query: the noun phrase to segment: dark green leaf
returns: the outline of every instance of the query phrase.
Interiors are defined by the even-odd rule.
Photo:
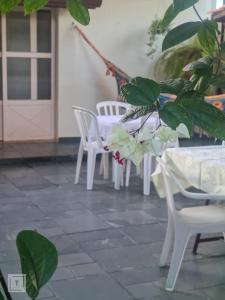
[[[143,116],[145,116],[151,112],[155,111],[156,109],[155,104],[154,106],[150,106],[138,107],[134,108],[127,113],[125,115],[122,119],[122,122],[125,122],[131,120],[137,119]]]
[[[191,98],[187,97],[183,97],[182,101],[182,105],[191,117],[193,121],[194,125],[198,126],[199,127],[208,133],[212,137],[224,140],[225,138],[225,114],[224,112],[219,110],[212,105],[204,101],[198,101],[199,99]]]
[[[147,106],[152,105],[157,102],[160,93],[160,89],[158,84],[155,81],[148,79],[140,77],[136,77],[129,83],[122,86],[121,90],[121,94],[124,99],[129,103],[136,106]]]
[[[90,17],[89,12],[87,8],[84,4],[83,0],[67,0],[67,7],[69,11],[73,18],[79,22],[80,23],[84,25],[88,25],[90,21]]]
[[[188,8],[189,8],[194,5],[198,2],[200,1],[198,0],[173,0],[174,9],[180,12],[187,9]]]
[[[188,22],[178,26],[173,29],[167,33],[166,37],[164,39],[162,49],[164,51],[190,38],[196,34],[200,28],[202,24],[201,22],[197,21],[195,22]]]
[[[198,32],[198,38],[201,45],[205,53],[210,54],[211,54],[214,52],[216,43],[216,39],[217,31],[218,27],[216,22],[211,20],[204,20]]]
[[[2,293],[1,294],[1,289],[0,292],[0,300],[5,300],[5,299]]]
[[[190,81],[180,78],[176,79],[170,79],[163,82],[160,82],[160,87],[161,93],[167,93],[177,95],[181,92],[187,91],[191,89],[192,89],[192,84]]]
[[[224,52],[225,52],[225,43],[224,41],[221,45],[221,51]]]
[[[21,1],[22,0],[0,0],[0,10],[1,14],[4,14],[14,9]]]
[[[183,70],[185,72],[193,71],[198,70],[204,70],[208,71],[212,68],[213,62],[213,57],[209,56],[205,56],[205,57],[199,59],[199,60],[192,62],[184,67]]]
[[[38,296],[40,288],[47,283],[52,276],[56,269],[58,260],[57,251],[54,245],[47,239],[41,235],[36,232],[28,230],[26,230],[19,233],[16,241],[21,263],[21,266],[23,274],[26,274],[26,290],[30,298],[34,299]]]
[[[205,92],[208,88],[210,84],[211,77],[211,73],[207,73],[207,71],[204,75],[200,76],[196,84],[194,89],[199,92],[204,94]]]
[[[40,9],[45,6],[48,2],[48,0],[24,0],[24,10],[25,14],[29,14]]]
[[[179,125],[181,123],[185,124],[186,125],[188,129],[190,134],[192,134],[193,125],[190,117],[183,107],[176,101],[174,102],[167,102],[159,111],[159,115],[162,120],[170,127],[175,130]]]
[[[214,75],[211,79],[210,84],[218,88],[225,89],[225,75]]]
[[[200,0],[188,0],[182,1],[184,0],[178,1],[179,0],[174,0],[173,3],[168,8],[163,18],[162,22],[161,22],[163,27],[167,27],[175,18],[180,12],[192,6],[198,2]]]

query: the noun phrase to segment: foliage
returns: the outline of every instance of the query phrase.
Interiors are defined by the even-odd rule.
[[[0,10],[1,14],[4,14],[11,11],[19,4],[23,4],[24,9],[24,13],[27,14],[31,13],[44,7],[48,2],[48,0],[0,0]],[[83,0],[67,0],[67,7],[69,11],[73,18],[79,22],[84,25],[88,25],[90,21],[90,19],[89,12],[87,8],[84,4]]]
[[[202,47],[200,45],[197,39],[193,39],[190,43],[175,48],[169,49],[166,51],[162,53],[162,54],[157,61],[154,68],[155,76],[158,80],[173,79],[180,77],[182,78],[185,77],[185,72],[184,74],[183,68],[189,63],[201,58],[203,55]]]
[[[47,239],[45,237],[34,231],[28,230],[24,230],[18,234],[16,241],[18,251],[21,265],[22,273],[26,275],[26,291],[29,297],[33,300],[37,298],[39,294],[40,289],[48,282],[54,273],[56,269],[58,262],[58,258],[57,251],[54,245]],[[0,291],[0,300],[4,300],[3,296]]]
[[[152,22],[150,26],[149,27],[148,31],[149,41],[147,45],[149,46],[149,50],[147,54],[147,55],[151,57],[155,54],[156,50],[157,50],[155,45],[158,38],[158,36],[163,35],[168,31],[168,27],[167,26],[163,26],[162,21],[162,20],[155,18]]]
[[[225,45],[218,25],[215,21],[201,18],[195,6],[199,0],[173,0],[173,2],[166,12],[162,21],[162,24],[169,26],[172,20],[182,11],[192,7],[200,21],[191,22],[187,22],[176,27],[169,31],[165,37],[162,46],[162,50],[164,51],[178,45],[196,35],[203,50],[203,57],[194,61],[190,61],[182,70],[189,73],[189,79],[179,78],[171,79],[158,84],[161,93],[172,93],[177,96],[174,102],[168,102],[160,106],[160,102],[157,98],[147,97],[149,91],[152,87],[155,91],[157,82],[147,81],[143,78],[138,77],[138,86],[134,79],[132,84],[122,86],[122,96],[129,102],[137,106],[143,106],[144,108],[140,107],[138,111],[139,116],[148,114],[154,110],[158,112],[162,120],[174,130],[181,122],[185,124],[191,134],[195,126],[199,127],[215,138],[225,139],[225,113],[205,102],[204,98],[208,89],[212,86],[216,88],[225,88]],[[132,111],[131,114],[126,116],[126,120],[137,117]],[[142,79],[147,84],[140,89]],[[143,95],[145,95],[145,99],[143,102]]]

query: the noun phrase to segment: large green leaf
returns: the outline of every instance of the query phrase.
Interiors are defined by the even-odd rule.
[[[14,9],[21,1],[22,0],[0,0],[0,10],[1,14],[4,14]]]
[[[200,0],[174,0],[173,3],[168,8],[165,14],[161,23],[163,27],[167,27],[175,18],[180,12],[188,8],[189,8],[198,2]]]
[[[198,32],[198,38],[201,45],[203,49],[206,54],[211,54],[214,52],[216,43],[216,38],[218,26],[216,22],[212,20],[204,20]]]
[[[1,289],[0,292],[0,300],[5,300],[5,299],[2,293],[1,294]]]
[[[224,140],[225,138],[225,114],[224,112],[219,110],[212,105],[200,99],[196,98],[189,98],[188,96],[184,96],[182,100],[181,99],[182,105],[190,116],[193,121],[194,125],[198,126],[199,127],[208,133],[212,137]]]
[[[198,2],[200,1],[198,0],[173,0],[174,9],[180,12],[187,9],[188,8],[189,8],[194,5]]]
[[[80,23],[84,25],[88,25],[90,21],[90,17],[89,12],[87,8],[84,4],[83,0],[67,0],[67,7],[69,11],[73,18],[79,22]]]
[[[192,121],[189,115],[185,109],[176,101],[174,102],[167,102],[159,111],[159,115],[162,120],[170,127],[175,130],[179,125],[181,123],[185,124],[186,125],[188,129],[190,134],[192,134],[192,127],[193,129]]]
[[[122,122],[125,122],[131,120],[137,119],[143,116],[145,116],[150,113],[156,111],[156,109],[155,105],[151,106],[147,106],[139,107],[141,106],[136,107],[131,110],[127,111],[129,112],[125,114],[122,119]]]
[[[161,93],[167,93],[177,95],[182,92],[187,91],[192,89],[192,84],[190,81],[180,78],[176,79],[171,79],[161,82],[160,83],[160,89]]]
[[[164,39],[162,47],[163,52],[164,51],[170,48],[179,44],[195,35],[199,30],[202,25],[203,24],[199,21],[195,21],[197,22],[187,22],[181,25],[180,25],[169,31]]]
[[[223,75],[216,75],[212,76],[210,83],[212,85],[218,88],[225,89],[225,74]]]
[[[132,79],[130,83],[126,84],[121,87],[121,94],[124,99],[129,103],[136,106],[145,106],[154,105],[157,101],[160,94],[160,88],[158,84],[155,81],[148,79],[140,77],[135,77],[137,78]]]
[[[45,6],[48,2],[48,0],[24,0],[24,10],[25,14],[29,14],[40,9]]]
[[[210,71],[208,70],[212,69],[213,63],[213,57],[209,56],[203,56],[205,57],[201,58],[198,60],[190,63],[183,68],[183,71],[186,72],[200,70]]]
[[[38,296],[40,288],[47,283],[55,271],[57,266],[58,259],[57,255],[57,251],[54,245],[47,239],[38,233],[30,230],[26,230],[19,233],[16,241],[21,263],[21,266],[23,274],[26,274],[26,290],[30,298],[34,299]]]

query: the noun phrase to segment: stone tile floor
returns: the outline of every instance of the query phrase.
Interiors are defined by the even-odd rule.
[[[190,241],[178,279],[175,292],[171,293],[164,292],[164,285],[167,274],[169,268],[159,268],[158,263],[166,228],[167,215],[165,201],[159,199],[153,187],[150,197],[142,196],[142,181],[133,173],[129,188],[114,192],[111,181],[103,181],[96,172],[94,191],[86,191],[85,187],[86,175],[86,167],[83,163],[80,184],[73,185],[74,167],[73,162],[27,163],[0,167],[0,265],[5,275],[12,273],[19,273],[18,259],[16,254],[15,241],[16,234],[23,229],[35,229],[50,239],[57,247],[59,254],[59,265],[56,273],[49,284],[42,289],[39,299],[60,300],[162,300],[223,300],[225,296],[225,244],[221,241],[200,245],[198,256],[193,256],[191,252],[193,240]],[[13,300],[27,299],[24,294],[13,294]],[[179,206],[183,205],[184,199],[178,196],[177,201]],[[194,204],[189,200],[188,205]]]

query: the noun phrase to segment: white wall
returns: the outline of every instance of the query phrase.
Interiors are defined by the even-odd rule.
[[[142,76],[153,77],[153,67],[154,63],[150,58],[146,56],[147,48],[147,30],[152,20],[157,16],[161,17],[171,2],[170,0],[103,0],[102,7],[91,11],[91,21],[90,25],[86,27],[79,25],[104,56],[122,69],[131,76]],[[95,106],[98,101],[116,99],[117,93],[115,79],[105,76],[106,69],[104,64],[82,39],[77,32],[72,29],[72,24],[73,20],[65,10],[61,9],[59,12],[58,23],[58,89],[58,137],[70,137],[79,136],[71,109],[72,105],[79,105],[95,111]],[[203,18],[211,7],[211,1],[200,0],[199,10]],[[192,9],[187,12],[183,13],[177,18],[177,23],[195,19]]]

